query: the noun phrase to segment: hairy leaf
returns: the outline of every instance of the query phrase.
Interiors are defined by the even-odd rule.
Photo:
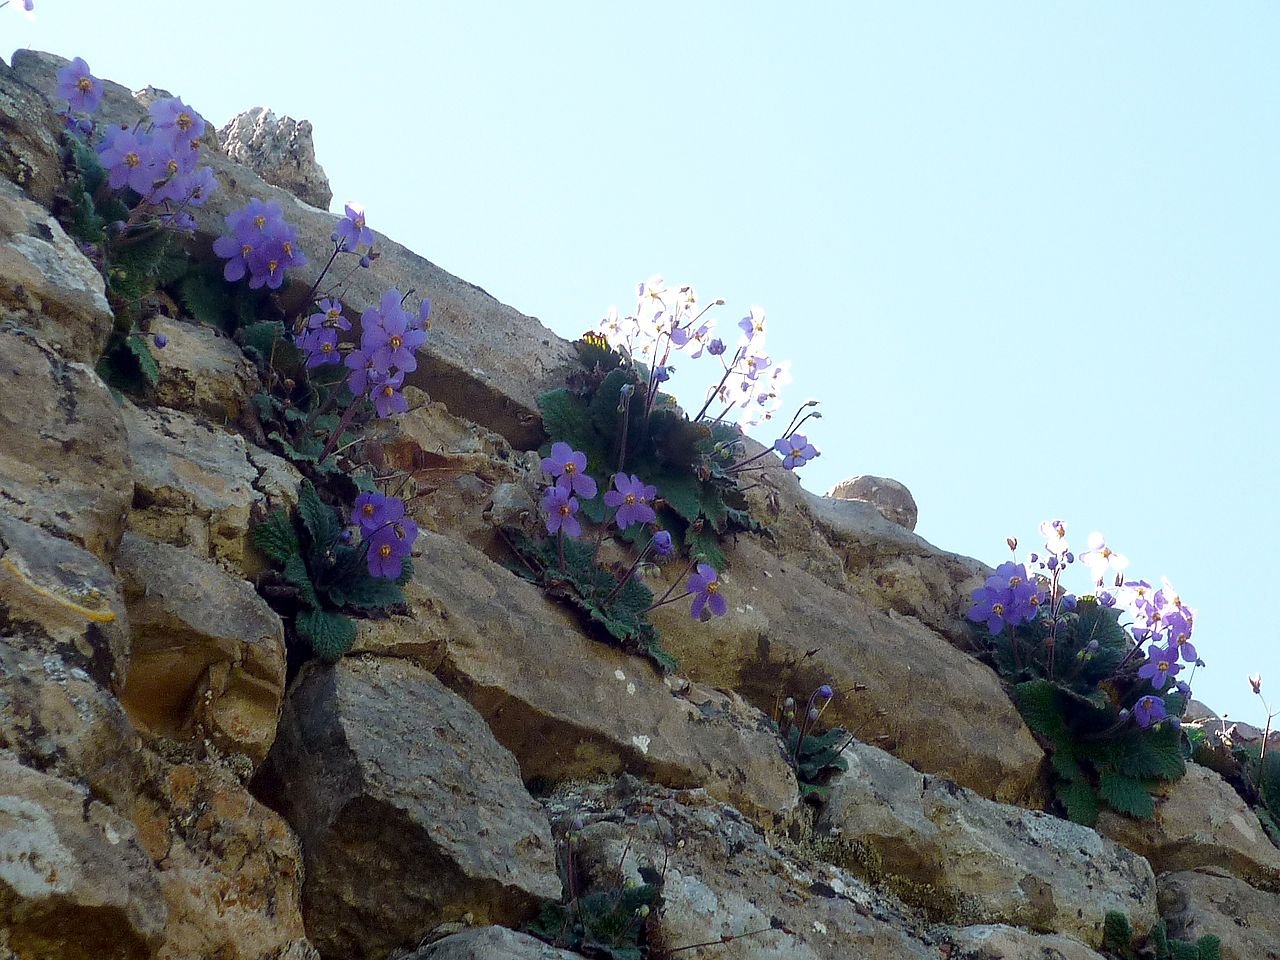
[[[275,564],[284,565],[291,556],[300,556],[301,547],[294,526],[287,512],[280,508],[271,512],[265,520],[254,527],[251,535],[254,545]]]
[[[295,621],[298,632],[311,643],[313,652],[321,659],[329,663],[335,663],[352,648],[356,638],[356,627],[351,619],[343,615],[327,611],[312,609],[299,614]]]
[[[372,576],[367,574],[359,578],[355,578],[348,588],[346,600],[347,604],[363,610],[380,609],[403,604],[405,600],[402,588],[396,580]]]
[[[158,382],[160,373],[159,367],[151,351],[147,340],[136,334],[128,337],[125,342],[127,347],[135,358],[143,378],[149,385],[153,386]]]
[[[342,525],[335,511],[320,499],[313,485],[308,481],[303,483],[299,493],[298,512],[315,547],[324,550],[337,543],[341,535]]]
[[[1146,783],[1132,777],[1104,769],[1100,775],[1099,791],[1103,800],[1116,811],[1141,819],[1149,819],[1154,816],[1154,804]]]
[[[1132,929],[1128,919],[1124,914],[1118,911],[1108,911],[1104,918],[1104,933],[1102,945],[1107,949],[1117,951],[1126,951],[1130,949],[1133,936]]]
[[[317,595],[305,562],[299,554],[293,553],[285,561],[283,567],[283,575],[288,581],[299,589],[301,597],[308,606],[314,609],[319,609],[322,605]]]
[[[1092,828],[1097,822],[1099,810],[1098,798],[1092,786],[1085,780],[1076,780],[1060,785],[1057,791],[1057,796],[1062,802],[1068,817],[1072,821]]]

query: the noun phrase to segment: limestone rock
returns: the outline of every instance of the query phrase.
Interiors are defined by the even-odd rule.
[[[186,960],[197,957],[216,957],[220,960],[313,960],[315,951],[306,941],[301,909],[303,865],[299,841],[282,818],[252,797],[231,772],[211,764],[168,764],[153,758],[149,777],[135,813],[139,837],[160,870],[159,879],[168,911],[163,944],[155,960]]]
[[[0,323],[0,448],[0,509],[71,541],[108,562],[124,529],[124,518],[132,494],[131,463],[122,419],[105,384],[85,365],[65,360],[51,346],[9,323]]]
[[[1057,935],[1037,935],[1018,928],[1005,925],[978,925],[951,931],[947,939],[954,948],[950,955],[950,960],[1105,960],[1101,955],[1082,943],[1069,937]]]
[[[1159,906],[1170,936],[1192,941],[1211,934],[1221,938],[1221,960],[1280,960],[1280,894],[1260,891],[1241,880],[1213,868],[1200,871],[1186,871],[1162,875],[1159,881]]]
[[[969,595],[992,571],[978,560],[940,550],[916,534],[884,519],[872,505],[864,501],[823,498],[809,495],[807,505],[820,533],[842,559],[848,590],[877,608],[915,617],[965,651],[971,642],[971,627],[964,614],[970,608]]]
[[[11,67],[0,60],[0,177],[21,187],[23,191],[43,205],[49,205],[63,181],[61,152],[58,139],[62,127],[45,95],[19,80]]]
[[[490,926],[453,934],[405,956],[401,960],[580,960],[580,955],[552,947],[529,935],[496,926]]]
[[[346,658],[332,668],[309,663],[290,691],[278,739],[264,773],[263,787],[301,836],[306,862],[305,910],[310,938],[325,957],[380,957],[393,947],[415,944],[436,925],[470,913],[478,923],[517,923],[531,917],[538,899],[560,896],[548,823],[540,807],[523,789],[514,759],[492,737],[480,716],[426,671],[406,661]]]
[[[287,116],[279,117],[268,108],[257,107],[236,116],[218,131],[222,151],[230,158],[254,171],[267,182],[288,191],[311,206],[327,210],[333,196],[326,174],[316,160],[311,123],[305,120],[298,122]]]
[[[12,320],[55,348],[65,359],[93,366],[101,355],[113,326],[113,316],[105,296],[105,284],[99,272],[46,209],[27,198],[17,187],[0,179],[0,321]]]
[[[666,645],[693,679],[736,691],[761,708],[770,708],[781,689],[799,698],[828,683],[838,691],[823,720],[856,732],[861,739],[881,745],[925,772],[945,776],[993,799],[1033,804],[1039,801],[1042,754],[992,670],[965,655],[914,619],[882,614],[856,597],[830,587],[766,551],[755,538],[742,536],[726,551],[731,566],[723,579],[729,614],[706,623],[693,622],[684,603],[661,608],[651,615]]]
[[[296,483],[290,492],[288,477],[298,473],[264,451],[251,450],[242,437],[217,429],[194,416],[165,408],[145,409],[126,403],[124,413],[134,470],[134,494],[129,529],[156,540],[185,548],[192,554],[217,561],[248,577],[261,570],[263,562],[249,539],[253,512],[297,501]],[[270,499],[254,486],[270,471],[278,499]]]
[[[128,532],[122,541],[116,561],[132,628],[132,671],[120,699],[137,727],[155,736],[209,742],[222,754],[243,754],[255,766],[265,758],[275,735],[285,684],[284,625],[246,580],[234,578],[217,565],[177,548]]]
[[[1105,809],[1099,816],[1097,831],[1147,858],[1157,872],[1187,871],[1205,867],[1220,867],[1258,887],[1280,892],[1280,851],[1270,842],[1257,818],[1231,786],[1220,775],[1198,764],[1188,763],[1185,777],[1162,787],[1157,800],[1154,820],[1136,820]]]
[[[377,304],[386,289],[412,290],[433,300],[433,325],[440,332],[419,356],[419,368],[406,379],[480,424],[500,433],[519,448],[536,447],[544,438],[535,399],[546,390],[563,385],[566,372],[579,366],[571,347],[536,321],[501,303],[476,286],[451,275],[381,235],[376,242],[380,255],[373,269],[357,270],[347,284],[343,299],[360,310]],[[201,158],[212,167],[220,186],[207,204],[194,212],[201,236],[214,237],[225,231],[225,215],[254,197],[280,202],[288,220],[298,228],[300,246],[310,257],[311,265],[297,272],[298,290],[305,290],[323,266],[338,217],[298,202],[290,193],[267,184],[248,168],[215,151],[204,151]],[[66,62],[63,58],[23,50],[14,53],[12,71],[0,75],[0,102],[14,94],[15,80],[31,85],[49,97],[56,96],[56,71]],[[143,109],[121,85],[104,81],[104,96],[98,115],[100,121],[133,124],[144,115]],[[377,213],[372,211],[371,225],[377,227]]]
[[[918,513],[915,501],[907,487],[897,480],[860,474],[836,484],[826,496],[839,500],[863,501],[871,504],[885,519],[910,531],[915,529]]]
[[[162,406],[205,416],[215,423],[229,423],[238,420],[258,385],[257,372],[238,347],[211,327],[155,316],[150,322],[151,334],[166,336],[168,341],[163,349],[156,348],[154,337],[148,343],[159,369],[159,379],[155,386],[154,400]]]
[[[893,960],[936,960],[941,955],[924,923],[891,898],[881,895],[844,870],[820,861],[802,862],[774,849],[738,811],[713,801],[701,790],[673,792],[623,778],[616,786],[594,785],[560,791],[547,802],[560,830],[578,817],[585,822],[573,854],[583,882],[579,893],[616,891],[622,883],[662,876],[662,909],[648,917],[648,946],[657,956],[698,956],[701,951],[680,949],[695,944],[716,943],[702,954],[708,958],[724,955],[740,960],[818,960],[841,957]],[[718,942],[725,935],[735,938],[723,947]]]
[[[54,652],[73,668],[80,669],[108,688],[118,689],[126,681],[129,659],[129,631],[125,607],[113,573],[95,555],[0,510],[0,624],[0,634],[11,645],[44,653]]]
[[[941,778],[925,777],[885,752],[855,741],[844,753],[850,769],[832,779],[830,796],[820,815],[819,830],[829,831],[846,848],[839,858],[874,882],[882,883],[939,920],[956,924],[1005,923],[1047,933],[1066,933],[1096,947],[1101,943],[1105,913],[1114,909],[1126,914],[1139,932],[1149,929],[1155,918],[1155,883],[1151,868],[1144,859],[1082,826],[1044,814],[990,801]]]
[[[140,848],[134,826],[82,788],[23,766],[9,751],[0,751],[0,892],[0,949],[8,948],[21,957],[55,956],[72,960],[151,957],[162,940],[167,911],[153,864]]]
[[[544,598],[541,591],[466,545],[425,533],[418,540],[415,575],[405,591],[418,617],[364,649],[394,650],[402,637],[418,651],[429,645],[439,654],[422,659],[482,713],[499,741],[517,756],[524,779],[545,778],[554,781],[627,771],[674,786],[705,786],[712,795],[734,803],[750,816],[770,825],[791,820],[799,806],[794,776],[762,714],[730,694],[664,681],[648,663],[586,636],[572,613]]]

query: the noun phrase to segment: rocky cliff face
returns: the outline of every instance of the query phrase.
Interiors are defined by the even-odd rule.
[[[259,374],[235,343],[173,309],[150,320],[168,338],[153,390],[131,401],[114,394],[93,370],[114,321],[100,275],[52,215],[63,181],[59,121],[50,102],[59,59],[23,51],[0,70],[0,576],[0,957],[569,958],[580,926],[598,943],[643,931],[649,957],[1097,959],[1105,912],[1122,911],[1140,933],[1163,916],[1176,936],[1220,935],[1224,958],[1280,958],[1280,855],[1226,782],[1204,767],[1171,787],[1150,824],[1110,817],[1091,830],[1042,813],[1044,756],[992,671],[959,648],[965,596],[986,568],[931,546],[871,495],[839,500],[806,495],[786,471],[769,469],[761,502],[776,536],[743,535],[728,546],[731,610],[710,625],[665,610],[654,620],[682,667],[673,677],[588,637],[578,620],[497,561],[495,528],[530,516],[541,429],[534,400],[573,364],[571,347],[537,323],[381,236],[377,276],[360,270],[346,298],[368,305],[387,287],[416,288],[434,301],[437,331],[413,382],[420,391],[387,447],[430,469],[431,491],[412,508],[423,530],[403,611],[362,622],[355,650],[336,665],[291,662],[283,623],[254,587],[263,565],[248,530],[270,508],[297,504],[301,475],[242,429]],[[769,717],[780,689],[810,689],[827,682],[844,691],[829,711],[858,736],[820,812],[804,802]],[[198,217],[197,244],[221,233],[223,215],[252,197],[278,200],[318,250],[336,222],[221,154],[208,157],[222,186]],[[129,91],[107,83],[106,115],[131,124],[143,111]],[[265,148],[280,139],[240,122],[235,142]],[[595,913],[555,911],[567,896]]]

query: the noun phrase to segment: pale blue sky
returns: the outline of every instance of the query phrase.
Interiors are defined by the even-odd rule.
[[[29,46],[87,59],[96,74],[136,87],[151,83],[179,94],[217,124],[256,104],[314,122],[317,151],[340,201],[364,201],[372,226],[571,338],[593,325],[611,304],[629,308],[634,283],[656,272],[728,301],[720,322],[730,326],[755,302],[769,310],[771,352],[794,361],[790,399],[821,398],[826,417],[810,434],[824,455],[805,470],[805,485],[819,493],[853,473],[888,475],[908,484],[921,507],[918,532],[940,547],[999,563],[1008,534],[1032,545],[1041,519],[1063,517],[1077,545],[1098,528],[1152,581],[1167,574],[1199,613],[1195,641],[1208,666],[1195,677],[1196,696],[1244,721],[1263,722],[1245,677],[1256,669],[1280,702],[1280,628],[1272,611],[1271,550],[1280,522],[1275,496],[1280,223],[1280,8],[1268,3],[648,3],[322,2],[37,0],[37,20],[0,10],[0,50]],[[712,372],[694,362],[680,376],[702,383]]]

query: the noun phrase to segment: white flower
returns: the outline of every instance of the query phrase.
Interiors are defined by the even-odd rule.
[[[1126,557],[1111,550],[1100,532],[1094,531],[1088,538],[1088,549],[1080,555],[1080,559],[1089,567],[1097,585],[1102,586],[1107,578],[1107,570],[1113,570],[1120,574],[1130,563]]]

